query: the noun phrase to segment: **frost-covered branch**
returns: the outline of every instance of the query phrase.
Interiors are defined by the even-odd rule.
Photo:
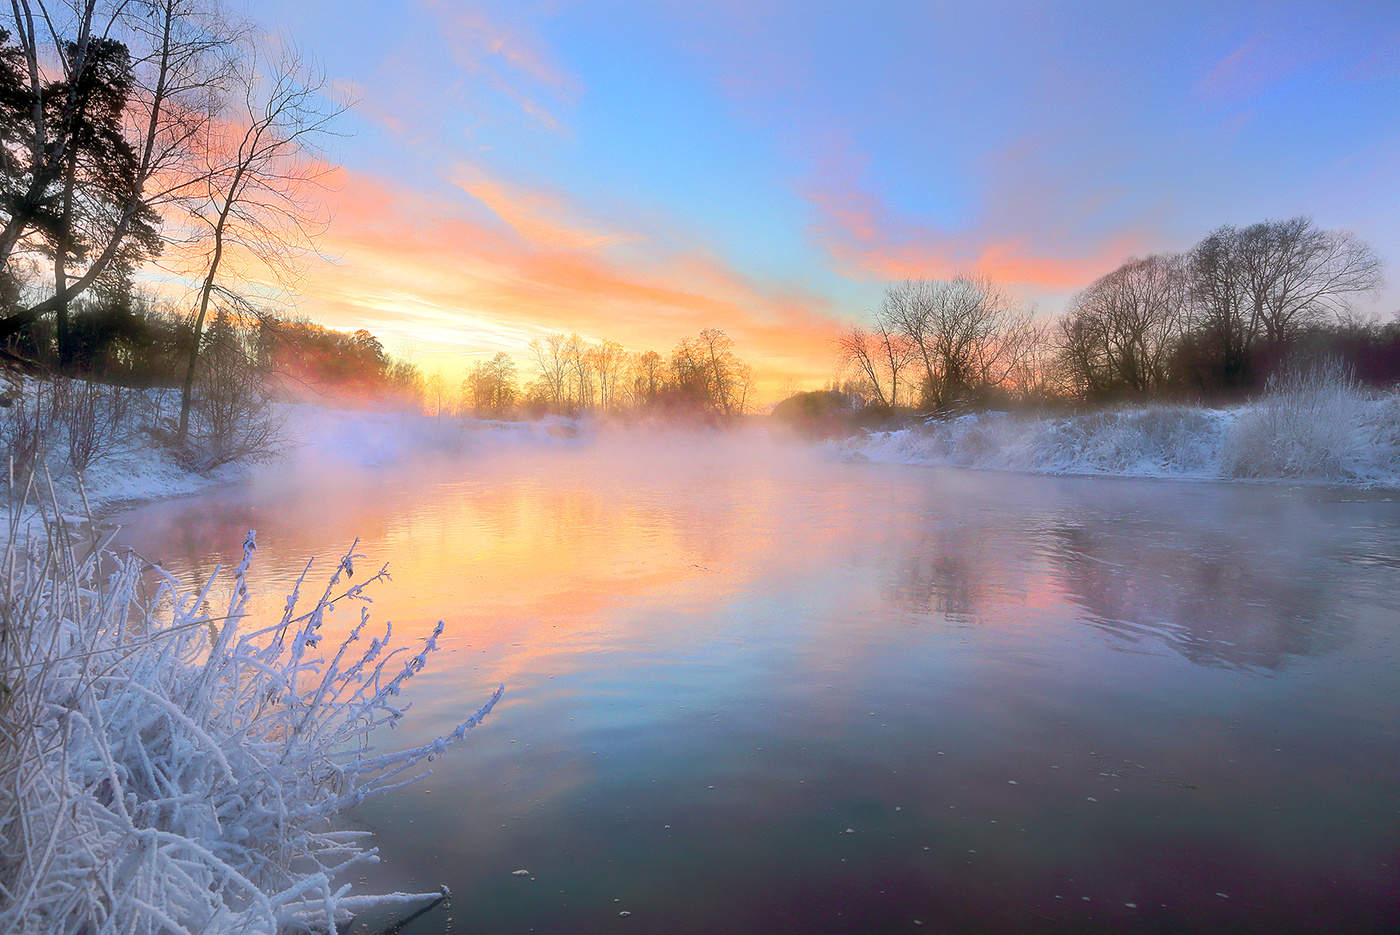
[[[425,775],[419,766],[482,721],[502,695],[503,686],[450,734],[417,748],[381,755],[368,746],[373,727],[397,720],[404,710],[396,697],[436,647],[441,623],[418,650],[389,648],[389,629],[365,643],[368,609],[333,654],[316,654],[326,610],[343,601],[368,602],[363,588],[384,576],[337,590],[356,558],[352,545],[313,606],[301,605],[302,574],[277,623],[259,627],[245,619],[255,536],[247,535],[226,613],[213,617],[203,610],[211,581],[193,593],[135,557],[114,552],[108,541],[80,540],[55,512],[29,534],[17,523],[0,559],[0,931],[45,933],[330,931],[377,897],[351,896],[343,880],[350,869],[377,859],[365,833],[335,829],[333,815],[368,796]]]

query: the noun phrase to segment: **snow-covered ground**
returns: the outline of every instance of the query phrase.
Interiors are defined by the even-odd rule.
[[[1283,385],[1253,403],[1226,409],[1161,404],[1049,416],[995,412],[972,414],[826,443],[829,453],[846,459],[1039,473],[1195,479],[1262,479],[1372,486],[1400,486],[1400,390],[1371,395],[1330,378]],[[610,434],[625,436],[667,430],[640,426],[625,428],[563,418],[513,422],[425,416],[417,412],[304,403],[277,403],[272,414],[281,427],[277,442],[259,456],[200,472],[185,464],[151,426],[169,422],[175,399],[172,391],[137,392],[120,427],[112,431],[77,480],[61,420],[49,429],[44,458],[62,512],[74,516],[106,513],[124,504],[183,496],[262,475],[415,464],[520,448],[570,447]],[[47,480],[39,472],[39,499],[48,499]]]
[[[1389,487],[1400,486],[1400,392],[1371,396],[1343,393],[1277,394],[1231,409],[1160,405],[1095,411],[1075,415],[1041,416],[997,412],[967,415],[891,431],[875,432],[832,443],[832,453],[845,459],[1051,474],[1196,479],[1256,479]]]
[[[169,390],[132,391],[127,414],[104,437],[90,463],[77,472],[70,461],[67,426],[58,418],[44,431],[43,468],[36,470],[37,495],[28,500],[49,500],[49,477],[61,511],[73,517],[109,512],[123,505],[191,495],[211,488],[247,480],[261,472],[300,469],[371,468],[527,446],[561,446],[575,443],[588,432],[577,420],[554,418],[523,422],[434,417],[400,409],[350,408],[310,403],[276,403],[269,414],[279,427],[275,441],[262,453],[201,471],[185,463],[151,426],[170,422],[177,401],[174,392]],[[33,405],[34,380],[16,381],[12,393],[21,394],[13,406]]]

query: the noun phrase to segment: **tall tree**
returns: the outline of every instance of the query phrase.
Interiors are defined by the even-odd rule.
[[[75,349],[70,327],[68,278],[69,260],[81,261],[108,241],[126,205],[138,205],[128,224],[128,232],[101,278],[122,282],[135,264],[158,251],[160,244],[154,211],[136,196],[139,157],[124,131],[124,119],[130,102],[133,80],[132,63],[125,43],[106,38],[91,40],[87,49],[88,64],[80,69],[74,64],[80,53],[72,42],[63,49],[64,72],[72,78],[53,84],[49,100],[73,100],[70,139],[60,185],[60,195],[52,219],[52,240],[56,329],[60,367],[68,368],[74,364]],[[77,84],[70,94],[66,86],[68,81]]]
[[[1264,221],[1241,230],[1237,241],[1247,293],[1264,338],[1277,344],[1295,339],[1303,328],[1348,312],[1352,296],[1374,290],[1380,283],[1380,262],[1370,247],[1348,232],[1319,229],[1310,219],[1302,216],[1280,221]]]
[[[536,361],[546,402],[555,412],[562,412],[567,408],[569,379],[571,370],[568,348],[568,339],[561,333],[552,333],[543,338],[532,339],[529,347]]]
[[[891,409],[899,405],[902,376],[917,354],[914,345],[884,313],[876,313],[872,326],[853,325],[838,337],[838,348],[841,359],[847,366],[854,367],[861,377],[861,381],[875,397],[876,404],[885,409]]]
[[[252,266],[284,283],[296,273],[295,260],[313,247],[318,221],[313,196],[323,170],[312,160],[319,142],[330,132],[332,122],[345,108],[326,99],[324,77],[304,64],[295,51],[286,51],[264,63],[252,48],[235,76],[241,92],[210,133],[203,198],[191,206],[190,217],[204,244],[203,273],[195,304],[190,351],[182,382],[178,442],[187,440],[192,393],[202,342],[204,325],[216,296],[231,308],[251,309],[246,297],[230,284],[229,265],[248,278]]]
[[[1021,359],[1032,345],[1036,329],[1031,313],[1014,305],[998,285],[984,277],[964,275],[946,281],[910,280],[888,288],[880,314],[912,344],[914,361],[922,370],[921,405],[932,411],[944,411],[969,394],[1001,387],[1017,369]]]
[[[1375,289],[1381,281],[1380,262],[1370,247],[1347,232],[1318,229],[1306,216],[1282,221],[1265,221],[1243,228],[1224,226],[1211,232],[1191,251],[1189,267],[1193,307],[1192,341],[1213,384],[1236,388],[1249,385],[1254,378],[1251,369],[1253,352],[1261,340],[1278,347],[1294,341],[1305,327],[1344,317],[1354,296]]]
[[[1121,393],[1144,395],[1161,388],[1168,380],[1170,356],[1186,323],[1188,311],[1187,282],[1184,260],[1176,256],[1155,255],[1142,259],[1133,259],[1105,275],[1075,296],[1061,324],[1062,359],[1078,388],[1087,395]]]

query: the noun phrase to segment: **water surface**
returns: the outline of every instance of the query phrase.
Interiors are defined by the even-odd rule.
[[[140,508],[122,517],[125,542],[191,580],[236,561],[244,529],[259,530],[255,583],[261,611],[278,612],[285,586],[314,554],[328,567],[356,535],[369,565],[389,561],[394,580],[376,589],[373,615],[413,634],[446,620],[443,649],[413,686],[411,716],[383,742],[406,746],[450,729],[503,681],[508,692],[487,723],[435,764],[423,783],[364,805],[352,819],[375,830],[386,862],[363,879],[372,888],[452,889],[454,901],[414,922],[406,932],[539,932],[1208,931],[1394,931],[1400,928],[1400,689],[1400,504],[1381,494],[1278,487],[1035,477],[830,462],[811,449],[753,440],[681,435],[468,455],[427,469],[389,466],[347,473],[308,469],[215,495]]]

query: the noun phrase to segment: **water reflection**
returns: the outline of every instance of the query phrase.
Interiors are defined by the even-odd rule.
[[[244,528],[260,528],[258,611],[277,611],[280,590],[314,554],[326,561],[358,534],[372,563],[390,559],[395,580],[376,594],[374,616],[410,633],[446,618],[445,652],[412,692],[416,711],[394,739],[407,745],[448,727],[499,681],[507,698],[461,753],[441,758],[430,781],[354,816],[376,829],[387,858],[374,883],[416,890],[446,881],[457,895],[456,927],[473,931],[594,931],[617,925],[620,907],[645,931],[906,931],[916,918],[952,931],[1095,930],[1139,921],[1158,930],[1285,929],[1350,918],[1371,929],[1397,922],[1399,735],[1392,715],[1400,698],[1392,638],[1400,581],[1400,504],[1308,490],[1052,479],[828,463],[802,448],[677,438],[546,452],[513,451],[430,468],[295,478],[132,512],[124,540],[190,578],[235,561]],[[442,931],[442,912],[411,931]]]
[[[1077,620],[1127,642],[1155,641],[1202,665],[1275,669],[1292,659],[1328,652],[1343,644],[1352,623],[1330,603],[1331,591],[1318,585],[1320,579],[1369,591],[1378,601],[1390,598],[1377,584],[1377,567],[1394,569],[1384,558],[1394,526],[1375,522],[1358,530],[1338,525],[1325,493],[1138,483],[1130,494],[1117,489],[1119,503],[1092,491],[1091,484],[1120,484],[1115,481],[1051,481],[1004,477],[1005,494],[992,503],[934,491],[921,506],[917,531],[872,559],[888,568],[885,598],[906,612],[956,624],[973,625],[1006,620],[1005,607],[1067,600],[1078,606]],[[1373,508],[1395,520],[1396,505],[1379,500]],[[1046,510],[1046,495],[1055,499],[1054,510]]]
[[[1190,543],[1149,540],[1127,544],[1117,532],[1071,527],[1052,530],[1058,571],[1066,589],[1083,609],[1085,622],[1126,638],[1159,640],[1195,663],[1206,665],[1245,666],[1276,669],[1295,657],[1309,656],[1335,649],[1344,642],[1349,623],[1326,604],[1327,591],[1315,586],[1316,564],[1330,564],[1324,548],[1299,565],[1277,564],[1281,557],[1255,543],[1228,541],[1209,533]],[[1121,561],[1124,554],[1132,555],[1132,562]]]

